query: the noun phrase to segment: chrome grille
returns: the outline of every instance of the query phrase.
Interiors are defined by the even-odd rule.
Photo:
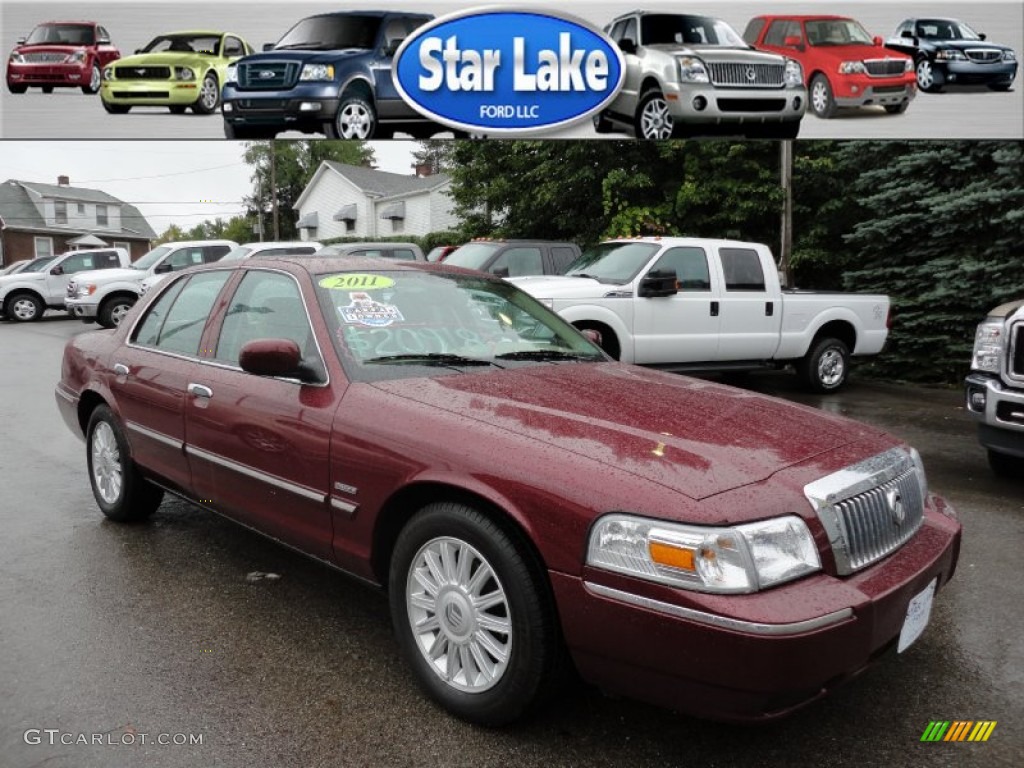
[[[38,53],[26,53],[22,54],[23,58],[29,63],[63,63],[69,55],[65,53]]]
[[[710,62],[708,65],[711,81],[715,86],[730,86],[772,88],[782,86],[784,79],[784,64],[762,64]]]
[[[864,64],[868,75],[874,77],[890,77],[902,75],[906,71],[905,66],[906,59],[887,58],[887,59],[864,60]]]
[[[1002,60],[1002,53],[1000,50],[986,49],[965,49],[965,55],[972,61],[982,63],[994,63]]]
[[[300,69],[298,62],[266,61],[259,61],[247,63],[240,63],[237,67],[238,83],[241,88],[252,90],[274,90],[293,87],[297,81]]]
[[[1024,380],[1024,319],[1016,321],[1011,327],[1009,334],[1010,344],[1008,369],[1010,377],[1019,380]]]
[[[150,80],[169,79],[171,75],[170,67],[120,66],[115,67],[115,78],[121,80]]]
[[[838,574],[845,575],[860,570],[897,550],[913,536],[922,524],[924,511],[924,481],[919,461],[905,449],[890,450],[805,486],[805,494],[814,507],[828,535]]]

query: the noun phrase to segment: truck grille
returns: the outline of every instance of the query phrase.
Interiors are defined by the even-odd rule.
[[[716,100],[719,110],[726,113],[745,112],[778,112],[785,109],[786,103],[785,98],[771,99],[746,99],[718,98]]]
[[[247,63],[239,63],[237,69],[238,83],[241,88],[252,90],[276,90],[293,87],[298,79],[300,68],[298,62],[264,61]]]
[[[115,68],[115,78],[121,80],[152,80],[169,79],[171,75],[170,67],[147,67],[141,66],[135,67],[123,66],[119,66]]]
[[[784,79],[784,64],[757,64],[712,62],[708,64],[712,85],[721,86],[771,88],[782,87]]]
[[[68,54],[62,53],[26,53],[21,54],[27,63],[60,63],[64,62]]]
[[[1008,368],[1010,377],[1019,380],[1024,380],[1024,320],[1020,320],[1011,326],[1009,335],[1010,343],[1010,356]]]
[[[999,62],[1002,58],[1002,52],[998,50],[988,49],[966,49],[965,54],[970,60],[979,63],[994,63]]]
[[[874,77],[892,77],[904,74],[905,70],[905,59],[898,59],[889,58],[885,59],[865,60],[864,63],[868,75]]]
[[[917,463],[908,452],[902,449],[893,449],[806,486],[805,494],[815,508],[831,544],[838,574],[845,575],[859,570],[897,550],[913,536],[922,524],[924,509],[923,484]]]

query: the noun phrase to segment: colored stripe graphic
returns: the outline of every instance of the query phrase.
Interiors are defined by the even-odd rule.
[[[971,721],[954,721],[949,731],[943,741],[961,741],[966,734],[967,730],[974,723]]]
[[[931,721],[921,737],[921,741],[940,741],[950,725],[948,721]]]
[[[996,726],[996,721],[980,721],[972,732],[968,739],[970,741],[987,741]]]
[[[936,742],[940,741],[953,742],[961,742],[965,741],[978,742],[988,741],[998,721],[930,721],[922,735],[920,741],[925,742]]]

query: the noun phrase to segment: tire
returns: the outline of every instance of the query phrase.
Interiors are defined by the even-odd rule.
[[[385,132],[380,130],[374,106],[366,99],[359,95],[351,94],[342,99],[334,119],[331,123],[325,123],[324,132],[329,139],[362,139],[381,138]]]
[[[40,320],[45,311],[45,305],[39,297],[31,293],[16,293],[7,300],[4,309],[4,313],[8,319],[17,322],[31,322]]]
[[[43,93],[48,94],[53,93],[54,87],[52,86],[42,86],[41,89]]]
[[[807,355],[797,365],[798,374],[810,391],[821,393],[828,393],[836,391],[842,387],[846,380],[849,366],[849,349],[843,341],[835,338],[827,337],[818,341]]]
[[[398,537],[390,567],[389,592],[392,619],[401,650],[425,692],[447,711],[469,722],[491,726],[506,724],[522,717],[555,689],[562,669],[562,647],[553,605],[540,563],[513,537],[476,509],[457,503],[435,503],[423,509],[409,521]],[[473,602],[486,596],[488,605],[481,610]],[[418,635],[414,628],[416,624],[425,625]]]
[[[220,103],[220,87],[216,74],[212,72],[208,72],[203,79],[198,98],[191,108],[194,113],[206,115],[215,112]]]
[[[97,317],[97,322],[104,328],[114,328],[118,327],[125,314],[134,306],[135,301],[123,296],[119,296],[108,300],[103,303],[100,308]]]
[[[90,80],[89,85],[81,87],[82,94],[91,95],[99,92],[102,82],[102,73],[97,63],[94,62],[90,71]]]
[[[592,119],[592,122],[595,132],[599,134],[605,134],[613,132],[613,124],[606,118],[604,110],[595,114]]]
[[[185,114],[187,110],[187,107],[183,105],[172,105],[168,107],[168,108],[171,113],[177,115]]]
[[[988,84],[988,88],[993,91],[1002,92],[1006,92],[1010,90],[1013,84],[1009,82],[1005,82],[1003,83],[992,83]]]
[[[902,114],[906,112],[909,106],[909,100],[905,100],[896,105],[884,105],[885,111],[890,114]]]
[[[111,114],[126,114],[130,111],[131,107],[130,105],[113,104],[101,99],[104,109]]]
[[[827,77],[819,73],[814,76],[811,81],[808,96],[811,109],[818,118],[827,119],[834,117],[837,108],[832,89]]]
[[[23,85],[15,85],[8,82],[7,87],[8,91],[13,94],[24,94],[27,90],[27,86]]]
[[[278,129],[272,126],[237,126],[225,121],[224,124],[224,130],[225,138],[235,140],[245,140],[272,139],[276,137]]]
[[[668,139],[673,137],[677,132],[674,120],[668,109],[668,103],[663,94],[654,88],[643,94],[634,117],[634,128],[636,139]]]
[[[143,477],[131,459],[129,446],[122,429],[109,407],[100,404],[91,414],[86,434],[86,445],[88,473],[95,500],[106,517],[117,522],[132,522],[146,519],[157,509],[163,499],[163,491]]]
[[[1024,477],[1024,458],[998,452],[988,448],[987,456],[990,468],[995,475],[1002,478],[1013,479],[1019,479]]]
[[[582,321],[573,324],[576,329],[581,331],[586,330],[594,330],[601,334],[601,342],[599,345],[603,351],[616,360],[620,360],[621,350],[621,345],[615,333],[608,327],[592,321]]]
[[[934,67],[933,63],[927,58],[920,58],[917,63],[915,69],[918,87],[924,92],[935,93],[941,91],[944,84],[944,77],[941,72],[937,71]]]

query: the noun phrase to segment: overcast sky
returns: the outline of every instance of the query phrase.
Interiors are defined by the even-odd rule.
[[[69,176],[71,185],[104,191],[139,208],[158,235],[172,223],[188,229],[207,219],[226,218],[243,213],[242,198],[251,191],[251,168],[242,161],[244,143],[220,140],[196,141],[0,141],[0,182],[10,179],[55,184],[59,175]],[[403,174],[412,174],[412,152],[418,147],[415,141],[369,142],[375,152],[377,166],[382,170]]]

